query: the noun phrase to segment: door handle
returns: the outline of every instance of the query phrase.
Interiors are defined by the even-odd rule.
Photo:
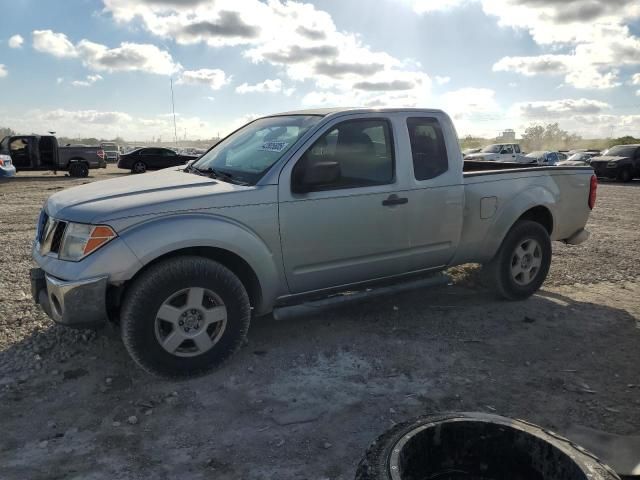
[[[408,202],[408,198],[404,197],[399,197],[395,194],[391,194],[388,198],[382,201],[382,205],[385,206],[389,206],[407,204]]]

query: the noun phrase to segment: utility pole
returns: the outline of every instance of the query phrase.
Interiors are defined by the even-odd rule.
[[[178,140],[177,131],[176,120],[175,109],[174,96],[173,85],[172,76],[170,79],[171,97],[172,109],[174,128],[174,140],[177,148],[178,144]]]

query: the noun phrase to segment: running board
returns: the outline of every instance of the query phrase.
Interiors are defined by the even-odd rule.
[[[412,290],[446,285],[452,282],[450,277],[441,272],[416,280],[412,280],[387,286],[363,288],[359,290],[348,290],[323,298],[309,301],[295,305],[289,305],[275,308],[273,312],[273,316],[275,320],[288,320],[296,317],[320,313],[337,307],[359,302],[373,297],[386,296]]]

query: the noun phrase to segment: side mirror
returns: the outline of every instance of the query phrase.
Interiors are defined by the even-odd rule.
[[[296,167],[294,171],[294,180],[292,188],[294,193],[306,193],[312,191],[315,187],[319,187],[332,184],[339,180],[341,173],[340,166],[337,161],[323,160],[321,161],[303,162],[299,171]]]

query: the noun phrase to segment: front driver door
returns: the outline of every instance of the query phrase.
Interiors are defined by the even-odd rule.
[[[307,143],[300,153],[287,164],[280,175],[279,188],[279,215],[281,239],[286,276],[291,293],[306,292],[389,276],[405,272],[407,267],[408,230],[406,197],[401,190],[404,183],[404,170],[395,163],[396,155],[393,138],[393,129],[391,119],[359,115],[350,120],[336,121]],[[340,178],[332,184],[319,186],[304,194],[292,193],[292,175],[298,179],[297,167],[323,161],[338,161],[341,171]]]

